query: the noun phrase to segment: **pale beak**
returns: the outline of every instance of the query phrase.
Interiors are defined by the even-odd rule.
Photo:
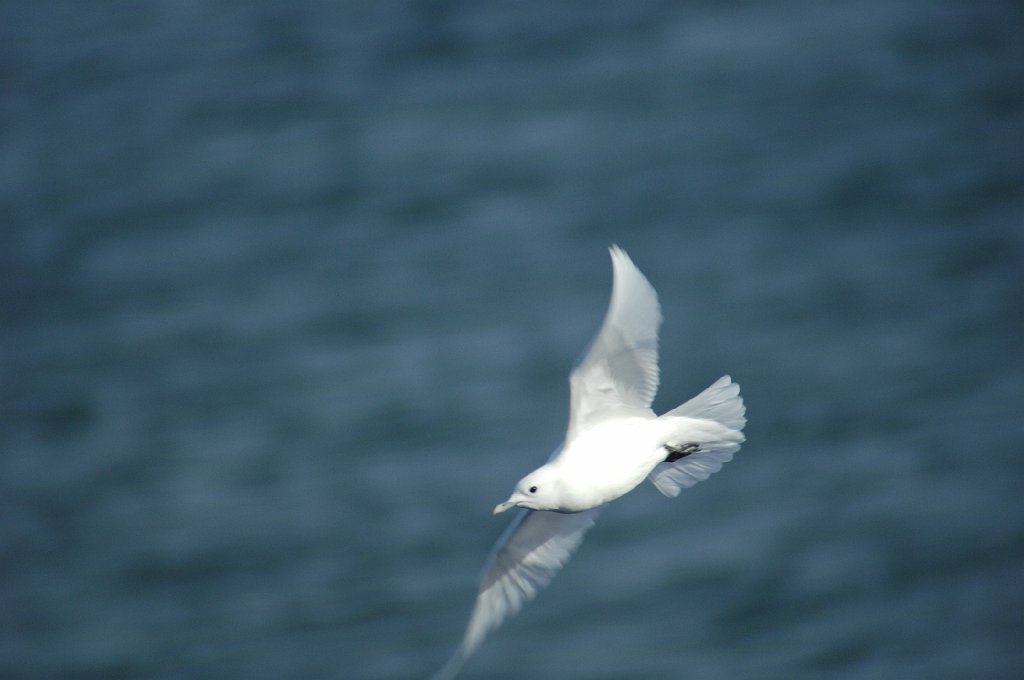
[[[507,510],[515,506],[515,503],[510,500],[499,504],[493,509],[493,514],[498,514]]]

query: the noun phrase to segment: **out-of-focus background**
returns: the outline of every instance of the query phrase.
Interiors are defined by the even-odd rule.
[[[463,633],[483,559],[506,521],[489,510],[562,439],[567,409],[566,374],[602,319],[610,287],[609,243],[622,244],[660,292],[664,312],[661,411],[675,406],[726,372],[740,382],[749,408],[748,444],[721,473],[670,501],[646,484],[610,508],[553,587],[490,638],[466,669],[465,678],[973,678],[1017,678],[1024,669],[1024,176],[1024,22],[1017,2],[887,0],[740,2],[85,2],[5,2],[0,12],[0,668],[3,678],[422,678],[441,664]]]

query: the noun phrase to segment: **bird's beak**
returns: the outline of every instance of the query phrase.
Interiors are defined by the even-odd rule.
[[[515,506],[514,502],[510,500],[504,502],[497,505],[493,510],[493,514],[498,514],[507,510]]]

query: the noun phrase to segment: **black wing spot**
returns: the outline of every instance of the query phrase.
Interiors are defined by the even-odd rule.
[[[663,462],[672,463],[699,451],[700,451],[700,444],[696,442],[690,442],[677,446],[666,444],[664,448],[669,453]]]

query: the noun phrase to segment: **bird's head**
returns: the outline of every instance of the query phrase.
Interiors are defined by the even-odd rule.
[[[560,486],[556,473],[546,465],[523,477],[517,484],[509,499],[495,507],[494,515],[514,507],[521,507],[536,510],[559,510],[561,505],[558,490]]]

